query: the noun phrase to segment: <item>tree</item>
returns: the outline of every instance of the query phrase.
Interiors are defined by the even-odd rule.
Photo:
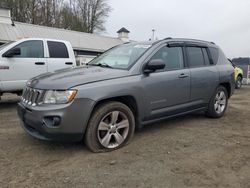
[[[93,33],[95,31],[104,31],[105,29],[104,24],[111,10],[111,8],[108,4],[106,0],[78,0],[78,3],[81,15],[82,21],[83,25],[84,23],[84,28],[85,28],[87,32]]]
[[[92,33],[96,32],[105,31],[105,23],[111,11],[111,8],[106,0],[1,0],[0,5],[6,7],[10,7],[12,12],[12,18],[16,21],[24,22],[29,23],[40,25],[55,27],[80,31]]]

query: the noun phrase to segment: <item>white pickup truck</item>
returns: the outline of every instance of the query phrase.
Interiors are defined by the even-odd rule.
[[[34,38],[25,39],[19,40],[15,42],[11,42],[0,46],[0,100],[3,93],[12,93],[21,94],[22,90],[25,86],[27,80],[38,75],[57,70],[76,66],[76,64],[74,52],[70,43],[66,41],[47,39]]]

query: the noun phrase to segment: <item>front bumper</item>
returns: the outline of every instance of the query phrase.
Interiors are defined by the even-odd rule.
[[[57,105],[52,105],[40,106],[32,107],[22,103],[22,102],[19,103],[17,109],[19,117],[21,121],[21,125],[28,134],[35,138],[43,140],[73,142],[82,140],[90,115],[94,101],[87,99],[76,99],[73,103],[69,104]],[[59,118],[60,120],[56,126],[53,125],[52,121],[47,121],[54,118],[53,117]]]

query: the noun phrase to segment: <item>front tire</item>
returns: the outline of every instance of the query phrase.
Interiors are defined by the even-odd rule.
[[[236,89],[240,89],[242,86],[242,77],[240,76],[238,76],[236,80]]]
[[[108,102],[103,104],[102,104],[95,109],[89,121],[85,136],[85,143],[89,149],[93,152],[106,152],[118,149],[129,143],[129,142],[133,136],[135,128],[135,121],[133,113],[128,106],[122,103],[118,102]]]
[[[208,116],[212,118],[221,118],[224,114],[227,108],[228,104],[228,93],[224,86],[219,86],[216,90],[214,94],[210,100],[208,107],[207,113],[207,117]]]

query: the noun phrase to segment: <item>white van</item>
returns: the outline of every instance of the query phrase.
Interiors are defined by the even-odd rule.
[[[54,71],[60,69],[68,68],[76,66],[75,56],[72,47],[70,43],[66,41],[48,39],[32,38],[24,39],[14,42],[7,43],[0,47],[0,97],[5,92],[20,94],[25,86],[26,82],[31,78],[41,74]]]

